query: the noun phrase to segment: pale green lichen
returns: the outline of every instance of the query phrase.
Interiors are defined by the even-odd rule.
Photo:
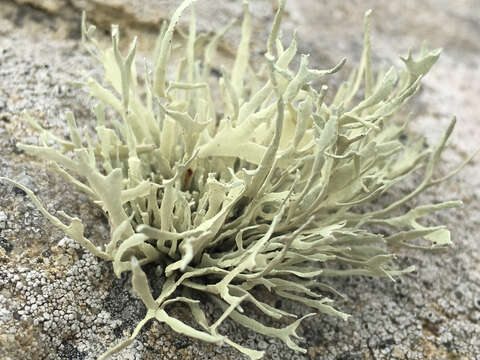
[[[264,353],[235,343],[217,330],[226,317],[256,332],[281,339],[292,349],[305,352],[295,341],[302,318],[267,303],[252,289],[262,288],[278,297],[301,303],[310,309],[347,320],[348,315],[336,310],[326,293],[339,294],[330,286],[320,281],[326,277],[360,275],[393,277],[413,269],[396,269],[392,262],[393,254],[403,247],[422,249],[450,245],[450,232],[443,226],[424,227],[417,220],[437,210],[461,206],[459,201],[420,206],[398,216],[397,210],[425,189],[451,176],[434,179],[434,172],[455,122],[451,123],[442,139],[433,149],[425,149],[421,140],[404,146],[399,139],[405,127],[393,124],[392,115],[419,90],[421,80],[439,57],[440,50],[424,51],[415,59],[410,55],[404,59],[406,70],[391,69],[374,75],[370,58],[370,12],[366,12],[364,49],[360,65],[340,87],[330,104],[325,103],[326,85],[317,90],[310,83],[339,70],[345,61],[328,70],[315,70],[308,67],[308,56],[302,54],[298,70],[292,71],[290,64],[297,53],[296,37],[285,49],[279,38],[279,28],[285,3],[280,0],[267,46],[263,67],[250,65],[251,18],[246,2],[241,39],[231,72],[225,69],[217,83],[222,99],[212,99],[210,72],[221,36],[233,25],[228,25],[203,46],[204,37],[197,36],[193,10],[188,34],[182,43],[183,58],[178,62],[176,77],[168,77],[175,27],[181,15],[195,1],[185,0],[174,14],[169,24],[162,27],[153,58],[153,69],[146,68],[144,90],[138,86],[135,64],[135,40],[124,58],[120,52],[118,27],[112,26],[112,46],[104,51],[93,36],[95,28],[82,22],[83,44],[104,66],[106,88],[92,78],[85,81],[89,92],[98,102],[95,107],[97,139],[78,129],[72,112],[67,115],[71,141],[60,139],[29,118],[31,125],[40,132],[41,146],[18,145],[21,149],[51,162],[53,169],[101,207],[109,219],[111,239],[106,246],[96,246],[84,237],[84,224],[62,212],[63,221],[47,212],[33,192],[18,183],[49,220],[95,255],[112,262],[116,276],[130,270],[134,288],[147,308],[147,313],[128,339],[102,355],[101,360],[131,343],[150,318],[166,323],[175,331],[208,342],[231,345],[252,359],[260,359]],[[359,213],[356,207],[379,197],[418,169],[424,171],[423,180],[416,189],[383,209]],[[165,283],[159,296],[154,299],[148,284],[157,278],[148,279],[141,266],[149,263],[159,264],[164,270]],[[269,317],[290,321],[289,325],[278,328],[266,326],[244,313],[241,305],[247,301]],[[168,314],[167,305],[177,302],[187,303],[198,326],[194,328]],[[199,292],[223,311],[223,315],[210,325],[199,303]],[[391,235],[385,236],[372,231],[372,224],[391,227]],[[105,106],[116,112],[116,117],[106,119]],[[429,240],[432,245],[426,246],[412,241],[418,238]]]

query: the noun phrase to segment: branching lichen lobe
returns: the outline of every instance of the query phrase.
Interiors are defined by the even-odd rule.
[[[259,333],[281,339],[292,349],[305,352],[294,340],[298,338],[296,331],[303,319],[319,311],[346,320],[349,316],[334,308],[326,293],[337,293],[320,279],[328,277],[359,275],[392,277],[412,270],[395,268],[391,258],[403,247],[423,249],[451,245],[450,232],[443,226],[422,227],[418,220],[432,212],[462,205],[457,201],[419,206],[402,215],[397,213],[405,203],[425,189],[453,175],[455,171],[442,178],[435,178],[434,172],[445,144],[453,129],[453,121],[438,145],[425,150],[420,142],[403,144],[400,138],[406,125],[398,126],[391,121],[398,109],[418,91],[421,81],[439,57],[441,50],[423,51],[418,58],[402,58],[407,69],[373,73],[370,57],[370,11],[366,12],[364,48],[360,65],[341,86],[329,105],[325,101],[326,86],[316,89],[311,83],[342,69],[345,59],[327,71],[308,68],[308,56],[302,54],[298,70],[292,70],[290,64],[297,53],[296,36],[285,49],[278,37],[285,0],[280,0],[268,42],[262,71],[252,67],[249,60],[249,44],[251,36],[250,14],[246,3],[241,39],[232,69],[223,69],[214,86],[218,86],[223,110],[219,116],[217,101],[212,96],[210,74],[219,41],[232,24],[226,26],[203,47],[199,46],[193,9],[188,35],[180,50],[184,55],[173,78],[168,76],[176,24],[184,11],[193,5],[194,0],[185,0],[174,14],[169,24],[162,27],[152,61],[154,67],[145,69],[145,88],[141,90],[137,82],[134,39],[126,56],[120,54],[118,27],[112,26],[112,46],[104,51],[94,37],[95,28],[82,21],[82,41],[90,53],[100,61],[104,68],[106,87],[91,77],[85,81],[86,88],[98,102],[95,108],[97,138],[92,140],[78,128],[73,113],[66,114],[71,141],[64,140],[43,129],[29,116],[29,121],[40,134],[40,146],[18,145],[20,149],[50,161],[53,169],[102,208],[109,220],[111,238],[104,248],[91,243],[84,235],[84,226],[80,220],[60,212],[62,219],[49,214],[32,192],[21,184],[14,183],[30,197],[49,220],[95,255],[111,262],[117,277],[126,271],[132,272],[132,285],[147,308],[147,314],[127,340],[116,345],[99,358],[103,359],[131,344],[147,321],[154,319],[166,323],[175,331],[208,342],[231,345],[252,359],[260,359],[264,353],[235,343],[217,330],[226,317]],[[424,177],[418,188],[385,208],[360,214],[355,208],[376,199],[415,171],[424,171]],[[314,312],[301,318],[257,298],[255,288],[262,288],[280,298],[302,303]],[[165,281],[159,297],[152,296],[147,276],[141,267],[150,263],[161,264]],[[290,324],[281,328],[265,326],[244,312],[241,305],[249,301],[260,311],[275,319],[287,319]],[[185,302],[198,326],[194,328],[169,314],[167,304]],[[224,313],[211,324],[199,304],[200,292]],[[372,230],[375,224],[391,228],[391,235],[384,236]],[[105,107],[110,107],[117,116],[106,119]],[[418,245],[417,237],[431,242],[432,246]]]

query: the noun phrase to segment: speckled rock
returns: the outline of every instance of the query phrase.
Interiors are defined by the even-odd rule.
[[[396,260],[402,266],[416,265],[417,271],[393,282],[386,279],[352,278],[329,280],[348,297],[337,301],[340,309],[353,315],[347,323],[324,315],[308,319],[299,331],[308,350],[306,355],[293,353],[278,341],[254,334],[231,322],[224,323],[220,330],[236,341],[266,351],[268,359],[352,360],[357,359],[480,359],[480,254],[478,234],[480,227],[480,162],[477,158],[454,179],[412,201],[409,205],[461,198],[465,204],[464,209],[439,213],[428,221],[446,224],[451,228],[456,247],[442,253],[407,252]],[[79,217],[87,224],[87,235],[99,244],[108,237],[108,225],[98,209],[35,159],[22,154],[15,142],[35,143],[36,138],[20,116],[24,110],[32,111],[41,123],[64,136],[63,120],[65,111],[72,108],[80,126],[90,126],[92,117],[90,100],[73,85],[81,68],[94,73],[98,70],[79,45],[79,11],[86,8],[90,19],[102,30],[107,30],[110,22],[119,23],[128,36],[134,33],[146,35],[139,49],[146,51],[150,48],[161,21],[175,8],[179,1],[89,0],[0,0],[0,175],[15,178],[34,190],[52,213],[62,210]],[[0,359],[90,360],[129,334],[136,322],[143,317],[144,307],[132,292],[128,277],[116,279],[109,265],[91,256],[47,222],[20,189],[0,183]],[[439,62],[425,80],[422,91],[407,109],[413,112],[411,132],[426,135],[432,144],[455,113],[459,119],[442,171],[451,169],[476,147],[480,136],[478,95],[480,91],[480,44],[477,36],[480,26],[480,3],[475,0],[436,0],[391,2],[377,1],[291,0],[287,5],[288,14],[284,26],[285,37],[291,36],[293,29],[298,27],[301,51],[311,53],[311,64],[326,68],[344,55],[352,65],[360,58],[362,16],[367,7],[375,8],[373,29],[373,49],[376,67],[399,61],[396,54],[405,54],[410,46],[419,46],[424,39],[433,47],[444,47],[444,52]],[[215,347],[172,332],[167,326],[152,322],[129,348],[114,359],[239,359],[240,355],[229,347]],[[201,30],[212,31],[241,13],[241,1],[200,0],[197,6]],[[252,1],[255,28],[254,51],[260,57],[275,1]],[[238,39],[238,26],[222,45],[225,58]],[[399,192],[413,186],[417,178],[395,190]],[[306,311],[293,304],[283,304],[300,313]],[[218,316],[214,309],[206,304],[208,316]],[[185,316],[179,307],[176,315]]]

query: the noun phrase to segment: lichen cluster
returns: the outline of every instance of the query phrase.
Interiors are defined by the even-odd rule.
[[[402,58],[407,69],[373,73],[371,65],[369,11],[365,17],[364,48],[361,63],[333,96],[326,96],[327,86],[313,87],[325,76],[339,71],[345,60],[327,71],[308,68],[308,55],[302,55],[297,70],[290,64],[297,54],[296,37],[285,48],[278,34],[285,2],[280,0],[262,64],[250,63],[251,16],[246,3],[241,36],[232,69],[223,69],[218,80],[211,75],[218,45],[231,23],[212,37],[197,35],[192,0],[186,0],[162,26],[151,64],[145,67],[143,88],[138,84],[135,62],[135,40],[125,57],[120,53],[118,27],[112,26],[112,46],[105,50],[95,41],[94,27],[82,22],[83,44],[104,67],[105,85],[90,77],[84,84],[95,99],[96,138],[78,128],[73,113],[67,113],[70,140],[60,139],[29,117],[30,124],[39,132],[41,146],[18,145],[22,150],[49,161],[53,169],[96,203],[109,218],[110,243],[97,246],[84,237],[84,226],[80,220],[59,211],[64,220],[48,213],[32,192],[17,182],[49,220],[93,254],[112,263],[116,275],[131,271],[133,287],[145,304],[148,312],[129,338],[99,357],[103,359],[131,343],[145,324],[152,318],[169,325],[174,331],[212,343],[231,345],[252,359],[260,359],[264,353],[235,343],[219,332],[219,325],[228,318],[258,333],[282,339],[290,349],[306,352],[295,343],[297,328],[305,318],[319,312],[346,319],[348,315],[335,309],[327,294],[338,295],[335,289],[321,281],[327,277],[360,275],[393,277],[413,269],[397,269],[392,262],[395,252],[404,247],[426,249],[450,244],[450,234],[444,226],[423,227],[417,220],[435,211],[462,205],[457,201],[420,206],[400,215],[398,210],[420,192],[454,174],[435,179],[434,172],[454,124],[454,120],[436,147],[426,150],[421,139],[404,145],[401,140],[406,121],[400,127],[391,121],[400,107],[418,91],[421,79],[437,60],[440,50],[423,51],[418,58]],[[361,211],[361,205],[378,198],[415,171],[424,171],[423,179],[416,189],[382,209]],[[271,292],[275,297],[304,304],[313,313],[300,318],[263,300],[256,288]],[[173,72],[171,61],[175,29],[181,15],[190,6],[192,14],[188,33],[174,52],[184,54]],[[257,310],[288,325],[281,327],[267,327],[243,310],[242,303],[251,303]],[[191,326],[170,315],[169,304],[186,302],[196,325]],[[206,299],[223,311],[220,317],[209,324],[198,299]],[[141,266],[151,263],[158,265],[154,277],[148,278]],[[149,284],[164,281],[161,294],[154,299]],[[372,230],[378,225],[391,228],[387,237]],[[116,116],[106,116],[108,107]],[[212,93],[220,93],[220,99],[214,99]]]

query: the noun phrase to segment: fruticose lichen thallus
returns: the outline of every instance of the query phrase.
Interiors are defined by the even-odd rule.
[[[86,89],[97,101],[94,109],[97,125],[94,139],[77,127],[73,113],[67,113],[70,140],[62,139],[41,127],[32,117],[26,117],[39,134],[41,146],[17,145],[27,153],[48,160],[56,172],[95,202],[109,218],[110,240],[108,244],[93,244],[84,235],[83,222],[62,212],[60,218],[48,213],[31,190],[5,178],[26,192],[46,218],[93,254],[112,263],[116,275],[131,271],[132,284],[148,310],[129,338],[99,356],[103,359],[132,343],[143,326],[152,319],[168,324],[174,331],[211,343],[231,345],[252,359],[259,359],[265,353],[236,343],[217,330],[223,321],[230,319],[258,333],[282,339],[289,348],[302,352],[296,331],[302,320],[319,312],[347,320],[348,315],[334,308],[331,301],[339,292],[324,282],[327,277],[350,276],[383,276],[391,278],[414,269],[397,269],[392,259],[403,248],[426,249],[451,245],[450,232],[443,226],[422,226],[417,220],[435,211],[460,206],[459,200],[419,206],[399,216],[398,211],[422,191],[452,176],[456,171],[438,179],[434,173],[447,140],[455,125],[454,119],[436,146],[425,150],[421,139],[404,145],[400,140],[406,121],[400,125],[391,118],[420,88],[420,82],[440,56],[440,50],[424,51],[417,57],[402,58],[406,69],[373,72],[370,54],[370,11],[365,14],[364,47],[360,64],[334,94],[327,94],[327,86],[312,86],[341,69],[346,60],[327,70],[310,69],[308,55],[300,55],[300,65],[294,70],[291,63],[297,54],[297,39],[285,45],[278,36],[286,1],[280,0],[261,65],[250,61],[251,15],[245,1],[240,42],[231,68],[223,68],[219,79],[210,76],[219,43],[233,22],[211,37],[197,35],[193,0],[185,0],[161,28],[151,64],[144,69],[144,87],[139,87],[135,62],[135,39],[125,57],[119,50],[119,29],[112,25],[112,46],[104,50],[94,36],[95,27],[82,22],[82,43],[104,68],[105,86],[90,77],[85,82]],[[359,212],[359,207],[378,198],[414,172],[424,174],[419,186],[383,208]],[[188,7],[192,15],[187,35],[178,41],[183,56],[173,77],[168,76],[176,23]],[[276,298],[301,303],[312,312],[302,317],[268,303],[261,294],[270,291]],[[168,305],[183,302],[190,309],[195,328],[172,316]],[[266,326],[241,306],[246,303],[283,324],[279,327]],[[213,304],[223,313],[217,319],[207,319],[200,298]],[[153,262],[162,270],[148,278],[142,267]],[[160,295],[154,298],[148,284],[164,281]],[[376,224],[391,228],[387,237],[373,230]],[[222,97],[213,100],[213,87]],[[116,115],[106,117],[106,107]]]

